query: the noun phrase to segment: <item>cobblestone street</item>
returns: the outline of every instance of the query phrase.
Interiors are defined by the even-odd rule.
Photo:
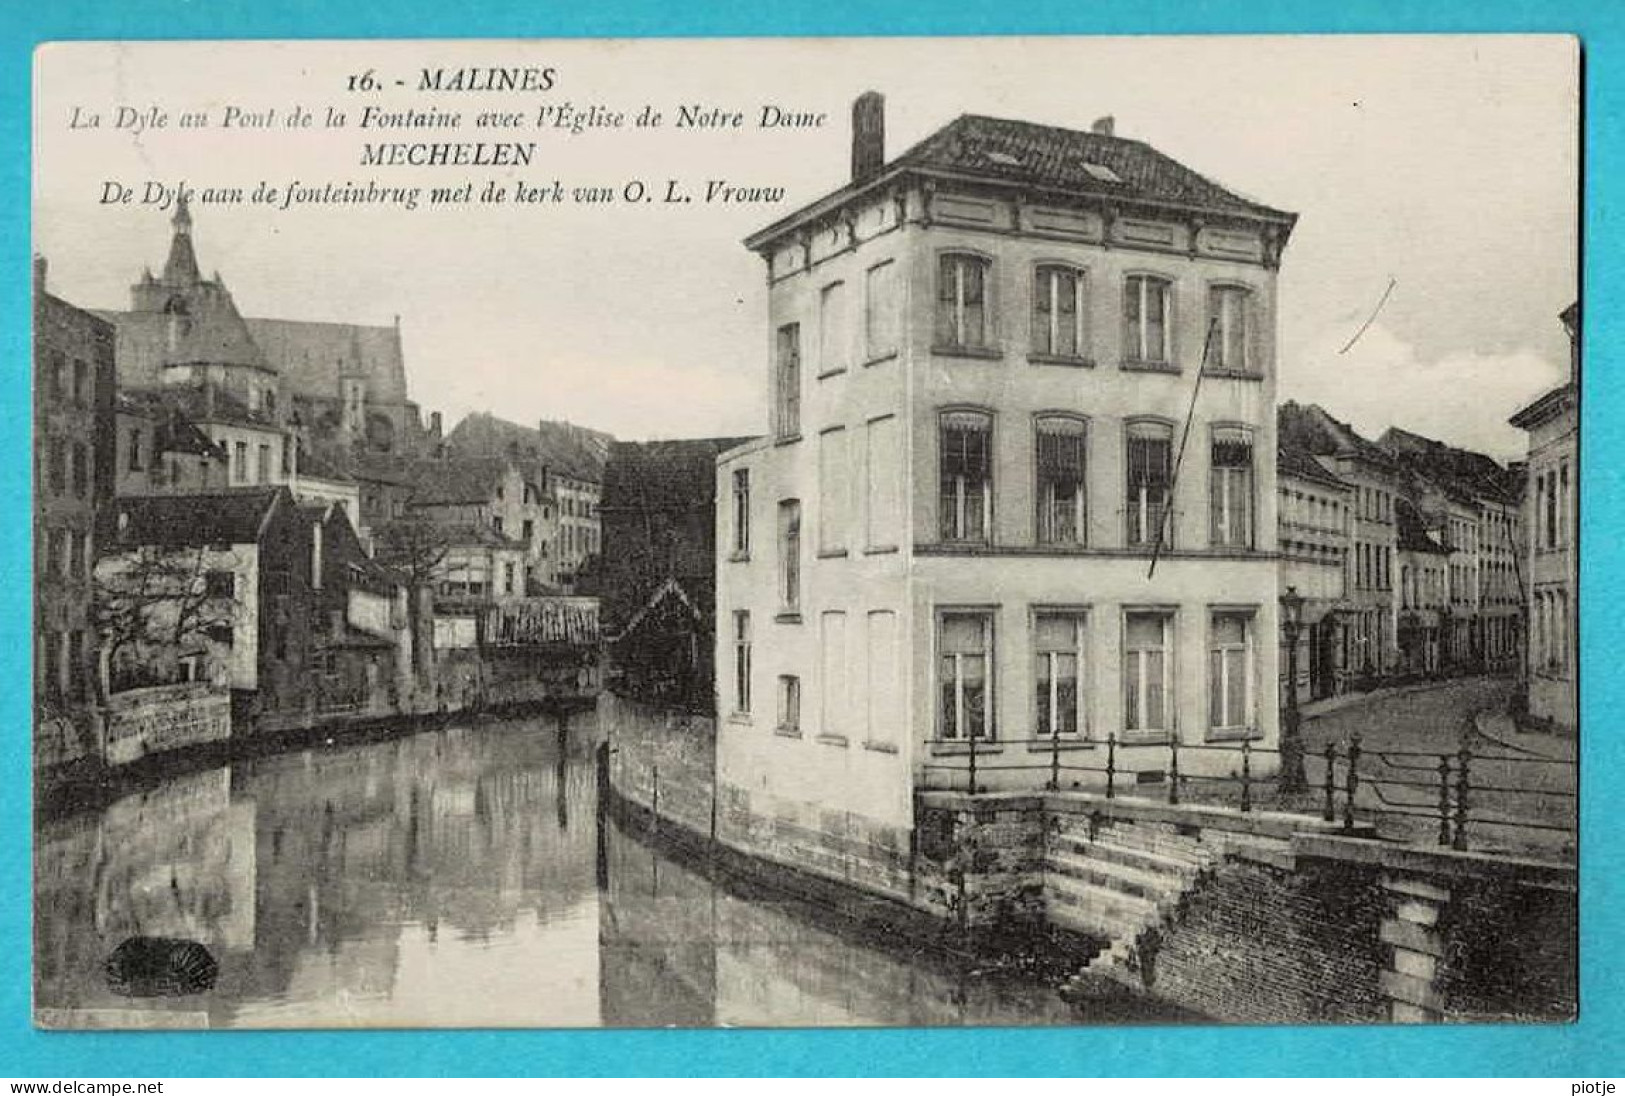
[[[1440,836],[1440,760],[1450,755],[1450,801],[1454,804],[1459,782],[1459,751],[1465,746],[1470,752],[1466,847],[1477,850],[1496,849],[1547,856],[1572,856],[1576,776],[1573,739],[1519,733],[1505,712],[1515,683],[1509,678],[1483,677],[1404,689],[1346,701],[1327,711],[1306,713],[1303,729],[1310,784],[1322,788],[1325,779],[1324,750],[1331,744],[1341,755],[1358,734],[1362,752],[1356,816],[1375,823],[1384,837],[1435,842]],[[1342,809],[1344,776],[1341,762],[1338,767],[1338,810]]]

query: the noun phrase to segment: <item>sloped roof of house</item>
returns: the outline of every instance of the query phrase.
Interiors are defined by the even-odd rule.
[[[1518,501],[1518,478],[1502,465],[1486,454],[1464,449],[1396,427],[1389,427],[1377,444],[1389,452],[1413,474],[1432,482],[1448,494],[1468,503],[1482,496],[1508,505]]]
[[[414,488],[411,505],[437,506],[482,504],[494,501],[496,488],[501,484],[509,469],[509,462],[503,459],[480,457],[449,457],[416,461],[407,466],[406,477]]]
[[[1351,486],[1319,462],[1315,455],[1294,444],[1282,442],[1277,448],[1277,471],[1279,476],[1290,476],[1319,483],[1332,488],[1347,490]]]
[[[770,242],[809,215],[839,205],[845,198],[882,180],[907,172],[964,177],[1114,200],[1218,213],[1276,222],[1290,229],[1298,216],[1249,199],[1201,175],[1144,142],[1110,134],[965,113],[886,163],[879,171],[848,184],[747,238],[746,245],[755,249]]]
[[[713,504],[716,490],[716,463],[718,455],[751,439],[744,437],[732,437],[642,442],[614,442],[605,469],[600,509],[683,509]]]
[[[279,505],[293,506],[291,496],[285,487],[252,487],[182,495],[120,496],[110,506],[103,538],[106,545],[201,546],[213,544],[244,544],[257,542],[270,516]]]
[[[1317,404],[1300,404],[1288,400],[1277,408],[1278,436],[1283,444],[1299,448],[1315,456],[1354,457],[1390,470],[1396,464],[1391,453],[1361,436],[1352,426],[1337,419]]]
[[[1221,186],[1143,142],[1107,134],[966,113],[904,152],[893,164],[937,168],[1053,188],[1273,219],[1292,219],[1295,215],[1252,201]]]
[[[606,433],[564,422],[541,421],[535,427],[518,424],[480,411],[464,417],[444,439],[451,452],[466,456],[507,457],[522,462],[537,462],[562,475],[588,482],[601,483],[604,475],[605,456],[613,438]]]

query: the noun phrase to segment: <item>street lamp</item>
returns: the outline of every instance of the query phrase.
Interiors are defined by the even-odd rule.
[[[1302,621],[1302,612],[1305,599],[1297,593],[1295,586],[1288,586],[1280,598],[1288,657],[1286,705],[1283,713],[1280,744],[1280,787],[1283,793],[1300,792],[1306,787],[1300,713],[1297,692],[1298,666],[1298,644]]]

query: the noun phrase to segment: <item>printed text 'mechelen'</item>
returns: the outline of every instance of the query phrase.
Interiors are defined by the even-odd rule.
[[[401,142],[397,143],[369,143],[363,145],[360,160],[361,166],[529,166],[534,156],[535,142]]]

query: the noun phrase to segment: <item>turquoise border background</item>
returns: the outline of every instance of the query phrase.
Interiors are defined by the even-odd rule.
[[[0,491],[14,517],[0,524],[0,654],[10,686],[0,698],[0,946],[0,1076],[47,1078],[232,1076],[571,1075],[1373,1075],[1621,1076],[1625,939],[1622,924],[1621,762],[1625,749],[1606,712],[1625,709],[1625,684],[1608,653],[1625,643],[1625,614],[1608,610],[1625,585],[1610,527],[1624,520],[1616,462],[1625,458],[1625,395],[1610,382],[1622,313],[1613,293],[1623,260],[1615,230],[1625,202],[1625,4],[1552,0],[1443,0],[1430,4],[1311,0],[1148,4],[1141,0],[1045,0],[945,7],[914,0],[803,0],[740,6],[661,0],[597,0],[592,4],[411,0],[391,4],[225,0],[5,0],[0,17],[0,247]],[[1572,32],[1584,41],[1586,98],[1585,416],[1583,424],[1582,717],[1588,736],[1583,765],[1582,1017],[1561,1027],[1096,1029],[811,1031],[207,1033],[37,1033],[30,1027],[29,702],[29,203],[31,49],[51,39],[678,36],[1145,33]]]

